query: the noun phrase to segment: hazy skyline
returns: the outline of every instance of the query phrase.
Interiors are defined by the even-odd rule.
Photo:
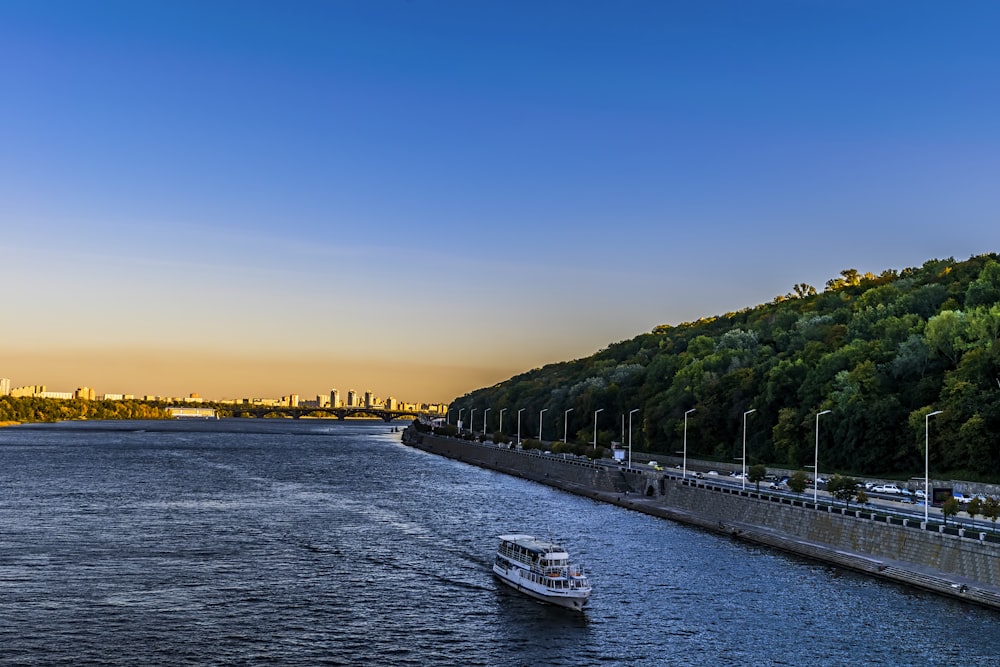
[[[804,281],[819,288],[845,268],[876,272],[1000,250],[998,163],[1000,159],[999,6],[993,2],[768,1],[504,2],[429,1],[165,2],[0,2],[0,259],[5,283],[0,340],[0,376],[65,392],[83,384],[108,392],[225,398],[370,390],[404,400],[444,401],[546,363],[577,358],[654,328],[764,303]]]

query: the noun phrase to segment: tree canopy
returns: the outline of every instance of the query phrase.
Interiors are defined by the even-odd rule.
[[[1000,260],[994,253],[964,260],[930,260],[919,267],[873,275],[848,268],[819,292],[802,282],[767,304],[675,326],[659,325],[652,332],[610,345],[590,357],[548,365],[456,399],[451,408],[526,408],[525,434],[539,427],[531,418],[544,408],[557,415],[571,408],[570,423],[578,442],[592,442],[597,409],[599,445],[629,439],[620,426],[620,417],[639,407],[632,436],[634,448],[671,454],[682,450],[685,412],[691,410],[687,427],[687,455],[729,461],[741,456],[744,411],[756,411],[746,426],[747,461],[796,469],[812,463],[818,426],[821,468],[860,475],[917,473],[923,470],[926,413],[942,410],[930,423],[930,465],[937,475],[954,474],[973,479],[1000,479],[1000,379]],[[816,414],[832,411],[817,422]]]

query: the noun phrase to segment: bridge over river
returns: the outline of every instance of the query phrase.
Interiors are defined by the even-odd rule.
[[[281,417],[298,419],[302,417],[327,418],[336,418],[341,421],[350,418],[379,418],[386,422],[407,417],[417,418],[423,416],[440,416],[417,411],[399,410],[392,410],[374,407],[309,407],[236,405],[228,407],[233,417]]]

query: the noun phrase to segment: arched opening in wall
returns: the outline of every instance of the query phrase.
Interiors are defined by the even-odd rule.
[[[648,485],[645,492],[645,496],[650,497],[654,496],[655,494],[655,487],[652,485]]]

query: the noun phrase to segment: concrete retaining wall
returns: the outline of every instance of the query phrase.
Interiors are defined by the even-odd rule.
[[[581,460],[560,455],[544,454],[535,450],[524,451],[468,441],[423,434],[419,443],[410,440],[414,434],[407,430],[408,437],[403,441],[427,451],[458,460],[540,482],[557,482],[580,486],[595,490],[612,492],[617,489],[608,468]],[[615,470],[614,475],[621,475]]]

